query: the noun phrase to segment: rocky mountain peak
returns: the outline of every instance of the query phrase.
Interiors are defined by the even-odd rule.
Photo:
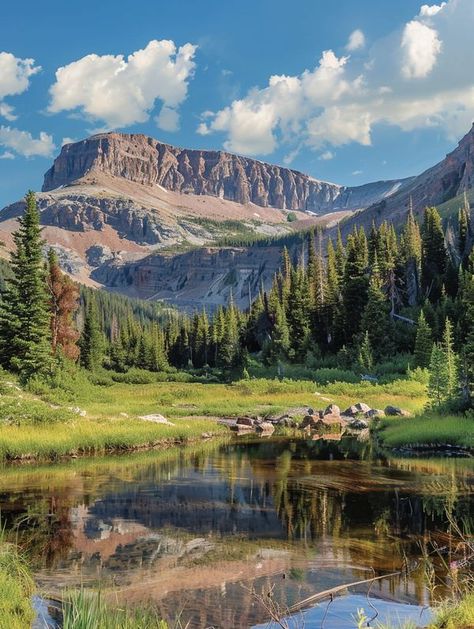
[[[382,182],[351,188],[318,180],[297,171],[222,151],[183,149],[166,144],[141,134],[114,133],[95,135],[79,142],[65,145],[44,178],[43,192],[47,192],[88,177],[93,177],[95,173],[102,173],[147,186],[159,186],[170,191],[216,197],[236,202],[243,205],[252,203],[258,206],[286,210],[297,210],[324,213],[345,209],[352,210],[365,207],[389,194],[403,182]]]

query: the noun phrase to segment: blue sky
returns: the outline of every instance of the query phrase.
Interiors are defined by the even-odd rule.
[[[200,148],[226,148],[272,162],[283,163],[321,179],[352,185],[415,174],[442,158],[468,129],[474,116],[474,89],[471,35],[474,24],[473,0],[453,0],[433,6],[419,1],[387,2],[379,0],[292,0],[241,0],[238,4],[213,0],[164,2],[159,0],[65,2],[52,0],[43,3],[28,1],[3,3],[0,35],[0,207],[21,197],[27,188],[41,189],[42,177],[65,138],[80,139],[97,130],[113,129],[144,133],[175,145]]]

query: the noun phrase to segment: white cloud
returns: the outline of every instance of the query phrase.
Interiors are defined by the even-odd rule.
[[[429,5],[425,4],[421,6],[420,13],[419,12],[420,17],[432,17],[436,15],[446,6],[447,2],[443,2],[439,5]]]
[[[351,173],[353,177],[354,176],[359,176],[363,174],[363,171],[361,170],[355,170]]]
[[[13,153],[9,151],[6,151],[1,154],[0,155],[0,159],[5,160],[13,160],[15,157]]]
[[[67,136],[63,138],[61,142],[61,147],[67,144],[74,143],[78,140],[75,139]]]
[[[348,41],[346,45],[346,50],[350,51],[350,52],[358,50],[365,46],[365,34],[359,29],[355,29],[350,35]]]
[[[0,116],[12,122],[16,117],[13,112],[13,108],[2,100],[6,97],[22,94],[29,88],[30,77],[42,70],[40,66],[35,66],[35,60],[30,58],[23,59],[15,57],[13,54],[6,52],[0,52]]]
[[[51,136],[44,132],[40,132],[39,137],[36,139],[28,132],[2,125],[0,128],[0,146],[10,149],[16,153],[25,157],[39,156],[46,157],[51,156],[56,147]]]
[[[334,159],[335,155],[335,153],[329,150],[326,151],[319,155],[318,159],[324,161],[328,161]]]
[[[402,61],[402,75],[408,78],[422,78],[427,76],[432,70],[435,65],[438,56],[441,51],[441,43],[436,30],[418,21],[414,20],[406,24],[402,37],[401,46],[403,52]]]
[[[166,106],[163,106],[159,114],[155,119],[157,126],[164,131],[173,132],[179,130],[179,114],[176,110]]]
[[[178,48],[172,40],[151,40],[144,49],[134,52],[125,59],[123,55],[102,55],[90,54],[57,70],[56,81],[50,89],[51,99],[48,111],[55,113],[66,110],[79,110],[84,116],[93,120],[103,121],[110,128],[118,128],[148,120],[157,100],[167,108],[164,116],[169,126],[172,116],[168,110],[174,110],[186,99],[189,80],[193,77],[195,65],[194,59],[196,46],[188,43]],[[177,119],[175,114],[174,121],[176,127]]]
[[[392,125],[405,131],[436,126],[451,140],[469,130],[474,117],[474,76],[468,69],[474,67],[474,47],[471,43],[474,20],[474,2],[470,0],[450,0],[441,5],[423,5],[417,15],[388,36],[374,42],[370,49],[356,57],[338,56],[332,51],[325,51],[313,69],[303,69],[298,75],[272,75],[265,86],[252,88],[243,98],[235,99],[219,111],[201,116],[198,132],[203,135],[211,133],[223,133],[225,149],[265,156],[277,148],[284,145],[287,156],[292,157],[296,148],[308,147],[322,152],[352,142],[370,146],[373,130],[378,125]]]

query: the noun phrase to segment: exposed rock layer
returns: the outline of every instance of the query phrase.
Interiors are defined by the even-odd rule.
[[[351,188],[317,180],[297,171],[226,152],[183,149],[161,143],[154,139],[140,134],[107,133],[96,135],[79,142],[65,145],[44,178],[43,191],[49,191],[71,183],[96,172],[102,172],[147,186],[160,186],[171,191],[218,197],[244,204],[252,203],[262,207],[273,207],[278,209],[310,211],[324,213],[342,209],[360,209],[388,196],[407,183],[407,180],[379,182]]]

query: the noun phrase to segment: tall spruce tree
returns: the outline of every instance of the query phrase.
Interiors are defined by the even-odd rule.
[[[446,355],[441,343],[434,343],[430,360],[429,371],[428,396],[431,406],[438,409],[449,399],[449,377],[446,362]]]
[[[431,357],[433,346],[432,330],[426,320],[423,310],[419,314],[415,343],[414,352],[415,367],[428,368],[430,364]]]
[[[425,296],[433,303],[437,302],[440,298],[448,261],[443,229],[440,215],[437,209],[433,207],[426,207],[424,214],[424,219],[422,231],[422,287]]]
[[[102,366],[104,355],[104,339],[101,327],[98,308],[95,298],[91,297],[86,306],[84,322],[84,326],[80,340],[80,348],[81,350],[80,359],[82,366],[91,371],[95,371]]]
[[[14,275],[8,282],[0,304],[0,359],[3,367],[17,371],[24,382],[33,375],[44,371],[51,366],[50,319],[45,270],[42,254],[42,244],[39,212],[36,206],[35,194],[30,191],[26,196],[26,206],[23,214],[19,219],[19,228],[13,235],[15,249],[11,256],[11,267]]]

